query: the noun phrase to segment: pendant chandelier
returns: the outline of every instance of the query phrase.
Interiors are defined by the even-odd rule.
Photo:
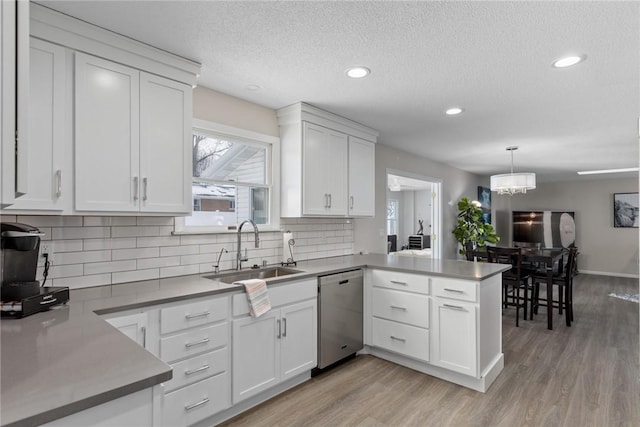
[[[536,188],[536,177],[535,173],[514,173],[513,168],[513,152],[519,148],[515,146],[505,148],[511,153],[511,172],[506,174],[494,175],[490,177],[490,184],[491,190],[501,195],[505,194],[512,195],[520,193],[524,194],[529,190]]]

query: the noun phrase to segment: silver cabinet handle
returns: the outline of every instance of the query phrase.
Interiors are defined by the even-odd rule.
[[[354,205],[354,196],[350,196],[350,208],[353,209]]]
[[[58,299],[54,298],[49,300],[39,302],[40,305],[45,305],[53,303],[57,301],[57,300]]]
[[[191,343],[186,343],[185,346],[186,348],[190,348],[196,346],[205,344],[209,342],[211,340],[208,338],[203,339],[203,340]]]
[[[407,311],[407,309],[408,308],[399,306],[391,305],[389,306],[393,309],[396,309],[404,311]]]
[[[148,199],[147,195],[148,185],[148,181],[147,177],[144,177],[142,181],[143,183],[143,201],[145,201]]]
[[[329,207],[329,200],[328,198],[329,196],[326,192],[324,195],[325,200],[325,204],[324,207],[327,208]]]
[[[457,310],[466,311],[464,307],[460,306],[453,305],[447,304],[443,304],[443,307]]]
[[[283,318],[282,320],[283,326],[283,332],[282,336],[285,337],[286,337],[287,329],[286,324],[287,326],[286,319],[287,318]]]
[[[391,283],[394,284],[402,285],[406,286],[407,284],[406,282],[394,280],[390,280]]]
[[[402,338],[396,337],[392,335],[392,336],[389,337],[393,340],[394,340],[402,342],[406,342],[406,339]]]
[[[278,318],[277,323],[278,331],[277,338],[280,339],[282,335],[281,332],[281,322]]]
[[[206,370],[210,368],[210,366],[205,364],[201,367],[193,370],[189,370],[185,371],[185,375],[189,376]]]
[[[328,207],[331,208],[332,204],[332,196],[329,192],[328,197]]]
[[[136,201],[138,200],[139,196],[139,180],[137,176],[136,175],[133,179],[133,183],[134,191],[133,200]]]
[[[209,311],[204,311],[206,312],[203,312],[195,314],[189,314],[185,315],[185,319],[190,320],[195,318],[204,317],[208,316],[210,313]]]
[[[141,326],[142,340],[143,341],[142,346],[144,348],[146,348],[146,327],[143,326],[142,328]]]
[[[208,397],[205,397],[205,398],[198,402],[193,404],[187,405],[185,406],[185,410],[188,411],[203,405],[209,402],[210,401]]]
[[[61,197],[62,193],[62,172],[59,168],[56,172],[56,183],[57,181],[56,190],[56,197],[59,198]]]
[[[444,288],[444,291],[457,293],[462,294],[465,292],[462,290],[446,288]]]

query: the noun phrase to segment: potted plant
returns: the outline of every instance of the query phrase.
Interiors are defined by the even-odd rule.
[[[500,239],[496,234],[493,225],[483,222],[481,204],[477,201],[472,201],[465,197],[460,200],[457,205],[459,212],[457,216],[457,224],[453,232],[454,236],[461,246],[459,253],[466,256],[467,260],[473,260],[473,251],[485,246],[488,243],[497,243]]]

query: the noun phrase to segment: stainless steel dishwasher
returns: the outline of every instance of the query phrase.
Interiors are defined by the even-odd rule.
[[[318,302],[319,306],[318,333],[318,369],[322,369],[339,361],[344,358],[354,354],[363,348],[363,274],[361,269],[318,277]]]

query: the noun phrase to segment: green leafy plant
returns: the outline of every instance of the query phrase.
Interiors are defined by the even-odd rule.
[[[457,216],[457,224],[453,232],[454,236],[461,246],[459,253],[466,256],[468,260],[473,260],[473,250],[483,247],[488,243],[496,243],[501,239],[496,234],[492,225],[484,222],[482,216],[483,213],[479,202],[471,200],[465,197],[460,200],[457,205],[459,212]]]

